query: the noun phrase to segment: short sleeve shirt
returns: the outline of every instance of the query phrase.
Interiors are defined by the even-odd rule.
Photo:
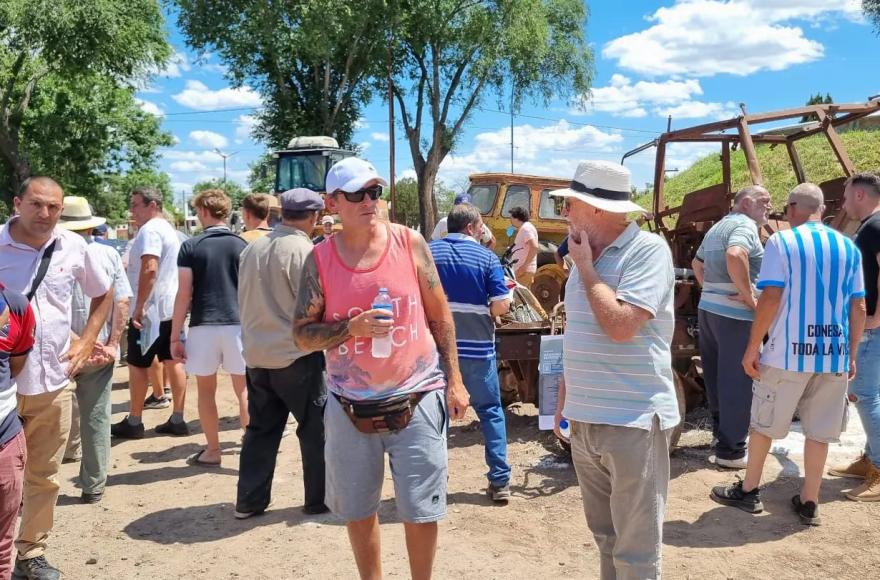
[[[239,271],[239,261],[241,253],[248,243],[224,226],[214,226],[208,228],[202,233],[186,241],[181,245],[177,261],[178,268],[189,268],[192,272],[192,303],[189,327],[208,325],[240,325],[238,297]]]
[[[17,413],[17,401],[15,385],[11,376],[10,358],[28,354],[34,346],[34,335],[36,324],[31,306],[23,294],[4,288],[0,283],[0,318],[5,315],[5,322],[0,320],[0,447],[21,432],[22,426]]]
[[[134,295],[133,304],[139,301],[139,280],[143,256],[155,256],[158,260],[158,272],[151,296],[144,302],[145,306],[155,303],[161,321],[171,320],[178,287],[177,264],[177,256],[181,242],[177,232],[166,219],[157,217],[150,220],[141,227],[131,244],[127,266],[127,275]]]
[[[880,266],[878,266],[878,255],[880,255],[880,212],[873,214],[864,220],[855,234],[854,240],[861,253],[865,282],[867,315],[875,315],[878,298],[878,277],[880,277]]]
[[[530,240],[538,241],[538,234],[534,225],[530,222],[524,222],[517,232],[514,242],[514,248],[512,254],[512,259],[518,260],[514,265],[514,269],[517,270],[524,267],[523,263],[528,253],[526,245]],[[525,271],[533,273],[537,271],[537,252],[534,257],[525,267]]]
[[[744,304],[732,299],[739,293],[729,274],[727,266],[727,250],[732,247],[742,248],[748,254],[750,283],[755,284],[764,254],[756,223],[744,213],[730,213],[709,229],[695,256],[704,263],[704,283],[698,308],[725,317],[740,320],[753,320],[754,312]]]
[[[437,223],[431,235],[431,241],[438,240],[443,238],[448,235],[448,217],[442,217]],[[490,228],[484,223],[483,224],[480,239],[480,243],[487,244],[491,241],[493,236]]]
[[[133,294],[119,254],[113,247],[99,243],[94,240],[88,244],[87,250],[94,260],[103,270],[111,280],[114,293],[113,298],[114,302],[131,298]],[[78,284],[75,289],[72,305],[72,317],[71,328],[74,333],[81,335],[86,325],[90,311],[91,301],[84,294],[81,288]],[[98,342],[105,344],[110,335],[115,312],[112,312],[98,336]]]
[[[815,373],[843,373],[849,371],[849,319],[850,301],[865,296],[861,256],[856,246],[850,239],[818,222],[809,222],[798,227],[773,234],[767,242],[764,258],[757,284],[758,289],[773,287],[782,288],[782,299],[761,356],[761,362],[769,366],[791,371]]]
[[[648,311],[652,316],[637,332],[629,342],[613,343],[602,329],[592,309],[578,271],[575,267],[567,281],[565,302],[567,319],[563,342],[566,389],[564,416],[575,421],[640,428],[650,430],[655,416],[659,416],[661,429],[671,429],[680,421],[671,365],[671,343],[675,324],[674,307],[674,278],[671,253],[665,241],[657,235],[641,231],[633,222],[593,263],[602,281],[615,291],[617,299]]]

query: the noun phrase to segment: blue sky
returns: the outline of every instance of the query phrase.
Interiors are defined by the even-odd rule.
[[[553,102],[546,106],[527,103],[514,120],[514,171],[569,178],[580,159],[619,159],[623,152],[651,139],[665,128],[667,115],[672,114],[674,128],[735,116],[741,101],[753,112],[800,106],[814,92],[830,93],[836,102],[863,102],[880,91],[880,39],[861,18],[860,0],[670,0],[659,2],[592,1],[585,34],[596,56],[593,94],[583,96],[581,103]],[[162,117],[163,127],[173,133],[178,144],[162,151],[161,169],[169,173],[176,193],[189,192],[196,181],[222,176],[222,158],[212,150],[234,153],[227,161],[228,178],[246,185],[248,166],[265,148],[249,136],[253,116],[262,101],[249,87],[231,88],[216,57],[189,52],[172,19],[168,19],[169,36],[177,52],[173,63],[139,96],[143,108]],[[456,149],[441,166],[440,179],[457,190],[465,186],[469,172],[510,170],[510,115],[499,111],[496,97],[488,97],[470,121]],[[386,176],[389,165],[387,107],[378,100],[365,108],[355,139],[366,157]],[[668,167],[681,169],[716,148],[696,145],[675,145],[668,155]],[[639,187],[652,180],[653,156],[647,152],[626,161]],[[409,149],[397,127],[396,178],[414,175]]]

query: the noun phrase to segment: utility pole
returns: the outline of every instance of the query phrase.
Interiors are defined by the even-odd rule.
[[[395,181],[395,137],[394,114],[394,101],[392,75],[392,45],[394,38],[392,26],[387,53],[388,60],[387,67],[387,96],[389,108],[389,152],[390,156],[389,163],[389,192],[391,209],[390,210],[390,219],[392,223],[397,223],[397,205]]]
[[[511,87],[510,106],[510,172],[514,174],[514,96],[513,87]]]
[[[214,148],[214,152],[221,156],[223,160],[223,182],[225,186],[227,179],[227,159],[238,153],[238,151],[233,152],[228,154],[223,153],[219,148]]]

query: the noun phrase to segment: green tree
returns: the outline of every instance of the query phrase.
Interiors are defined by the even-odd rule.
[[[862,0],[862,6],[865,16],[874,23],[875,29],[880,35],[880,0]]]
[[[255,2],[251,0],[168,0],[177,7],[177,21],[190,46],[196,49],[215,52],[228,68],[228,76],[235,85],[247,83],[260,92],[264,102],[254,134],[273,148],[281,148],[295,135],[333,135],[344,146],[350,146],[353,131],[362,105],[370,100],[372,90],[369,80],[386,61],[382,19],[385,0],[360,0],[356,4],[346,0],[284,0]]]
[[[395,181],[395,196],[397,205],[396,212],[396,218],[397,222],[413,228],[420,227],[420,222],[418,188],[418,182],[413,178],[408,177]],[[455,197],[455,192],[438,181],[435,186],[434,195],[437,201],[438,215],[443,218],[450,211]],[[390,191],[386,188],[382,198],[390,203]]]
[[[245,188],[235,182],[225,181],[219,178],[208,180],[199,182],[194,185],[192,193],[195,195],[202,191],[209,189],[218,189],[222,190],[231,198],[233,210],[238,208],[241,202],[249,193]]]
[[[266,152],[261,156],[249,165],[248,185],[251,191],[256,192],[267,193],[273,191],[275,184],[276,164],[276,160],[271,152]]]
[[[489,96],[509,100],[516,110],[526,99],[547,103],[554,97],[566,98],[584,93],[589,88],[592,77],[592,56],[584,38],[587,10],[582,0],[486,0],[478,2],[464,2],[460,0],[408,0],[391,4],[397,7],[391,19],[394,59],[393,89],[418,179],[420,223],[423,231],[430,231],[436,222],[438,207],[433,191],[440,164],[452,149],[475,108]]]
[[[85,103],[90,99],[100,100],[103,107],[116,107],[106,114],[133,115],[133,86],[163,66],[172,51],[166,40],[161,8],[156,0],[3,0],[0,4],[0,168],[5,179],[4,196],[6,200],[23,180],[32,174],[32,152],[55,146],[56,150],[47,157],[55,160],[62,159],[71,166],[79,162],[78,173],[93,174],[126,162],[142,160],[148,165],[157,139],[131,141],[131,135],[151,123],[145,117],[135,115],[130,126],[118,127],[117,122],[97,123],[87,112],[96,110]],[[80,158],[67,158],[81,147],[83,152]],[[83,115],[75,120],[62,116],[69,113]],[[53,164],[51,174],[58,174]]]
[[[139,186],[151,186],[160,190],[164,198],[163,207],[171,213],[175,207],[170,178],[167,173],[144,169],[107,177],[105,186],[91,196],[88,196],[96,214],[107,218],[111,224],[121,224],[127,222],[131,190],[132,191]]]
[[[832,104],[833,100],[829,92],[823,96],[820,91],[815,94],[811,96],[805,104],[808,106],[813,105]],[[805,115],[801,117],[800,122],[803,123],[815,120],[815,117],[811,115]]]

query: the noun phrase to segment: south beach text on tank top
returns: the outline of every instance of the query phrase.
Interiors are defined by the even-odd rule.
[[[366,269],[353,269],[344,264],[338,252],[336,236],[314,248],[314,253],[325,298],[324,323],[349,319],[369,309],[380,288],[386,288],[392,298],[394,321],[391,337],[393,346],[390,358],[377,359],[371,356],[371,338],[351,338],[339,346],[325,351],[329,386],[331,392],[352,400],[380,400],[400,395],[433,390],[445,387],[445,379],[440,367],[436,344],[428,327],[407,228],[389,223],[387,248],[375,265]]]

